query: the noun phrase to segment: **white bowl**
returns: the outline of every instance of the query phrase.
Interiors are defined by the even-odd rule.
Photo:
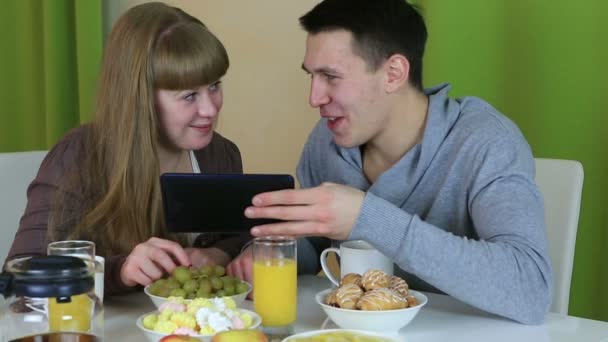
[[[152,311],[142,315],[138,318],[136,322],[136,326],[144,333],[148,341],[153,342],[157,342],[164,337],[172,334],[167,334],[148,329],[143,326],[143,319],[148,315],[158,313],[158,311]],[[239,308],[235,309],[240,313],[245,313],[249,314],[252,318],[252,325],[247,329],[257,329],[260,325],[262,320],[260,316],[256,313],[252,311],[244,309]],[[209,342],[213,335],[196,335],[192,336],[202,341]]]
[[[223,298],[229,298],[233,299],[237,307],[240,307],[252,289],[252,285],[250,283],[243,281],[247,285],[248,289],[246,292],[239,294],[231,296],[227,296]],[[149,287],[152,285],[147,285],[144,289],[145,294],[150,298],[154,305],[158,308],[164,303],[167,302],[168,298],[154,295],[149,292]],[[191,300],[185,299],[185,303],[191,302]]]
[[[317,302],[323,309],[330,319],[340,328],[347,329],[371,331],[395,333],[409,323],[417,315],[420,310],[427,302],[427,298],[424,294],[412,290],[408,291],[418,300],[418,305],[402,309],[377,311],[369,311],[345,309],[335,307],[325,304],[325,298],[334,289],[330,288],[317,293],[315,297]]]
[[[322,334],[333,333],[340,333],[345,332],[357,334],[357,337],[375,337],[379,338],[384,342],[398,342],[395,338],[387,335],[374,332],[364,331],[360,330],[346,329],[329,329],[325,330],[316,330],[297,334],[287,337],[280,342],[296,342],[296,339],[301,338],[306,338],[315,337]]]

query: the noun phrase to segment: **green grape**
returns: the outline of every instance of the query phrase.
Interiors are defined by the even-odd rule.
[[[223,276],[219,279],[221,279],[224,285],[224,287],[230,284],[234,285],[236,279],[230,276]]]
[[[198,290],[199,284],[195,279],[190,279],[183,284],[182,288],[186,293],[191,294],[189,293],[194,293]]]
[[[199,270],[196,269],[192,267],[190,268],[191,278],[193,279],[197,278],[201,275],[200,274]]]
[[[182,289],[174,289],[170,291],[170,296],[176,297],[180,297],[185,298],[186,296],[186,292]]]
[[[219,290],[215,292],[213,296],[218,297],[222,297],[226,296],[225,291],[223,290]]]
[[[219,290],[223,288],[223,283],[221,279],[217,277],[211,277],[210,280],[211,286],[213,290]]]
[[[225,275],[225,269],[224,267],[220,265],[216,265],[213,270],[214,274],[218,277],[221,277]]]
[[[169,297],[169,293],[170,295],[172,290],[167,289],[169,288],[163,287],[156,293],[157,296],[162,297]]]
[[[181,284],[176,280],[173,278],[168,278],[167,282],[165,283],[165,287],[170,290],[177,289],[181,288]]]
[[[204,290],[204,292],[209,293],[211,293],[212,289],[211,283],[209,279],[205,278],[204,278],[199,281],[199,285],[198,289],[200,290]]]
[[[239,294],[244,293],[248,291],[248,287],[246,283],[242,282],[240,282],[236,285],[235,290],[237,294]]]
[[[205,289],[201,288],[200,287],[196,293],[196,297],[199,298],[209,298],[211,297],[210,292]]]
[[[212,266],[208,265],[204,266],[199,269],[199,273],[201,276],[205,276],[207,277],[212,275],[213,271],[213,270]]]
[[[192,275],[189,269],[183,266],[178,266],[173,272],[173,276],[180,284],[184,284],[188,280],[192,279]]]
[[[225,284],[223,289],[225,294],[225,296],[231,296],[235,294],[235,288],[234,284],[230,283],[231,284]]]
[[[157,289],[162,287],[166,285],[167,280],[162,278],[153,282],[151,287],[153,286],[157,288]]]
[[[161,287],[155,282],[154,282],[150,284],[148,288],[148,292],[154,295],[157,295]]]
[[[185,298],[188,299],[195,299],[197,297],[195,293],[194,292],[192,293],[188,293]]]

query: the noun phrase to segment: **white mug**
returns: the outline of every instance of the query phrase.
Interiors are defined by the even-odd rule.
[[[370,269],[377,269],[383,271],[389,275],[393,274],[393,261],[377,250],[367,242],[362,240],[353,240],[340,243],[340,248],[327,248],[321,253],[320,260],[323,271],[330,281],[337,286],[339,286],[340,280],[343,276],[349,273],[356,273],[361,275]],[[327,254],[331,252],[336,253],[340,258],[340,279],[336,279],[331,273],[326,260]]]

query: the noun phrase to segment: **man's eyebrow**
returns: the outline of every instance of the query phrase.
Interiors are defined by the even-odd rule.
[[[339,72],[335,69],[327,66],[321,67],[317,69],[312,70],[312,71],[307,69],[304,65],[303,63],[302,66],[302,70],[303,70],[307,73],[317,73],[334,74],[338,74]]]

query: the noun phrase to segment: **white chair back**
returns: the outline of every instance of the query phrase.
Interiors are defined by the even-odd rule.
[[[24,213],[27,201],[26,192],[27,188],[36,175],[40,165],[47,151],[30,151],[26,152],[22,152],[0,153],[0,262],[0,269],[2,266],[7,256],[19,224],[20,219]]]
[[[536,176],[535,180],[544,198],[546,226],[551,260],[554,274],[553,291],[553,298],[550,310],[558,313],[567,314],[568,310],[571,280],[580,206],[584,174],[582,165],[578,161],[536,158]]]

